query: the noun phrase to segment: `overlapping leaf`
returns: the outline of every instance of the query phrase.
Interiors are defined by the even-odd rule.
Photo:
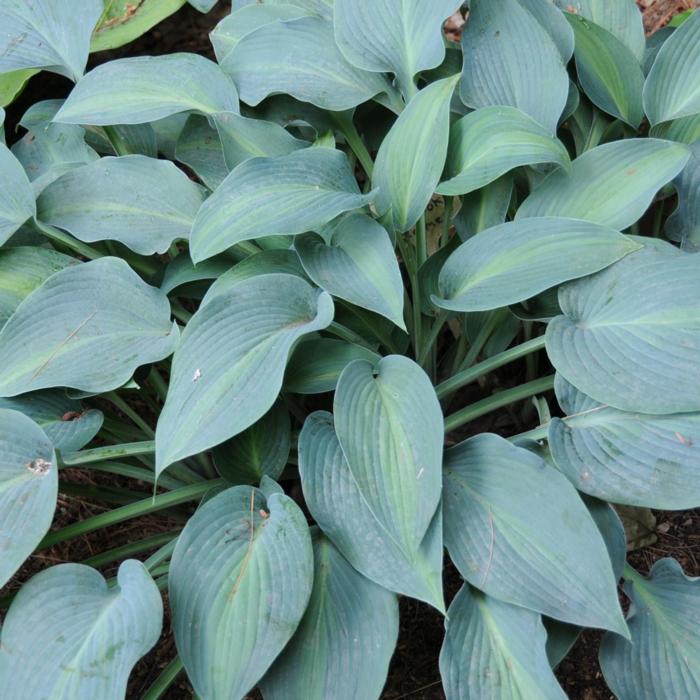
[[[0,245],[6,242],[15,231],[28,219],[34,216],[36,210],[33,191],[30,183],[21,165],[16,158],[4,144],[0,142]]]
[[[463,196],[461,209],[453,220],[455,228],[459,237],[463,241],[486,229],[497,226],[505,221],[512,195],[513,185],[513,179],[511,175],[504,175],[491,183],[475,191]]]
[[[174,155],[175,159],[191,168],[206,187],[213,190],[221,184],[230,171],[226,164],[219,134],[205,116],[192,114],[188,119],[178,138]]]
[[[696,252],[700,250],[700,139],[690,146],[691,156],[687,164],[674,183],[678,192],[679,204],[677,210],[666,220],[665,232],[670,239],[680,242],[681,248],[690,252]]]

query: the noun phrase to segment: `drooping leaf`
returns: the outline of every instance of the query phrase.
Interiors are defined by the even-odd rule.
[[[515,107],[529,115],[552,133],[556,130],[557,124],[566,103],[569,89],[569,81],[562,57],[557,46],[535,17],[516,0],[471,0],[469,18],[462,35],[464,62],[460,94],[463,102],[473,108],[497,105]]]
[[[553,217],[541,217],[505,223],[471,238],[457,248],[450,256],[441,271],[439,281],[440,297],[433,296],[433,303],[443,308],[464,312],[494,309],[527,299],[549,288],[568,280],[588,275],[608,266],[641,246],[611,228],[579,220]]]
[[[687,164],[674,183],[678,192],[679,205],[675,212],[666,220],[665,233],[670,239],[680,242],[681,248],[690,252],[700,252],[700,139],[690,146],[691,156]]]
[[[659,51],[644,86],[644,109],[653,127],[662,122],[700,113],[700,13],[694,12],[689,19],[674,31]]]
[[[616,635],[606,634],[601,644],[599,659],[605,679],[619,700],[667,700],[696,697],[700,692],[700,638],[697,633],[700,623],[700,579],[686,576],[677,560],[666,558],[655,562],[648,579],[628,569],[626,573],[625,593],[633,603],[627,618],[632,639],[628,641]]]
[[[389,92],[393,89],[385,76],[357,68],[346,60],[335,42],[332,22],[316,15],[289,21],[275,21],[264,25],[242,37],[222,62],[222,68],[230,74],[238,88],[242,102],[255,106],[271,94],[284,93],[327,110],[340,111],[352,108],[383,92]],[[279,46],[285,47],[282,59]]]
[[[350,470],[335,432],[333,418],[329,413],[318,411],[307,417],[299,439],[299,466],[302,486],[306,503],[316,522],[355,569],[371,580],[390,590],[425,601],[444,612],[442,584],[442,514],[439,507],[417,552],[410,558],[375,517],[364,499]]]
[[[440,654],[440,671],[447,700],[461,700],[465,698],[497,698],[501,700],[520,700],[526,698],[546,700],[565,700],[566,696],[559,685],[550,667],[545,650],[547,636],[540,614],[492,598],[465,584],[450,605],[445,637]]]
[[[372,181],[373,186],[379,188],[376,204],[381,214],[389,212],[395,230],[401,232],[410,229],[424,212],[437,186],[444,166],[448,143],[450,104],[458,76],[434,82],[419,92],[401,114],[383,141],[377,156]],[[430,123],[430,130],[424,127]]]
[[[234,438],[214,448],[213,455],[217,471],[229,482],[233,484],[259,483],[262,477],[266,475],[273,479],[278,479],[287,463],[291,447],[291,428],[289,414],[283,403],[277,402],[262,418]]]
[[[464,241],[486,229],[497,226],[505,221],[512,195],[513,185],[513,179],[511,175],[504,175],[491,183],[462,197],[462,207],[453,220],[455,228],[460,239]]]
[[[161,291],[147,285],[122,259],[106,257],[91,262],[68,267],[55,273],[21,302],[0,333],[0,396],[13,396],[38,389],[62,386],[98,393],[114,389],[129,381],[136,367],[168,357],[178,342],[178,327],[171,323],[168,299]]]
[[[221,184],[230,171],[226,164],[219,134],[215,128],[210,125],[206,116],[192,114],[188,119],[178,139],[175,154],[175,159],[191,168],[206,187],[213,190]]]
[[[616,583],[603,539],[588,511],[567,479],[535,454],[511,444],[497,435],[481,434],[446,451],[444,499],[445,543],[452,559],[464,578],[488,595],[571,623],[608,629],[624,635],[626,631],[616,592]]]
[[[0,548],[3,554],[0,560],[0,586],[4,586],[36,547],[50,527],[55,509],[58,490],[58,470],[53,444],[39,426],[28,417],[0,404]]]
[[[182,112],[190,110],[207,115],[223,111],[238,112],[238,99],[235,87],[226,74],[213,62],[197,54],[175,53],[169,55],[131,57],[108,62],[93,69],[79,81],[54,119],[63,123],[99,125],[136,124],[154,121]]]
[[[125,697],[128,678],[135,663],[154,646],[160,635],[163,615],[163,605],[159,591],[145,567],[139,561],[127,560],[119,568],[116,586],[110,587],[98,571],[82,564],[62,564],[41,572],[22,587],[11,606],[2,629],[0,653],[0,693],[3,697],[30,700],[45,698],[80,700],[119,700]]]
[[[351,214],[341,220],[334,228],[329,241],[314,233],[305,234],[295,239],[295,248],[308,275],[316,284],[331,294],[388,318],[401,328],[405,328],[403,317],[404,287],[394,249],[386,230],[378,223],[364,214]]]
[[[309,148],[278,157],[249,159],[235,168],[200,209],[193,225],[191,236],[191,254],[194,261],[198,262],[214,255],[241,241],[279,234],[299,234],[322,226],[343,212],[366,206],[373,198],[373,194],[362,195],[345,156],[342,152],[325,148]]]
[[[696,301],[700,292],[700,258],[694,255],[679,253],[668,244],[668,251],[658,247],[647,247],[628,256],[609,268],[590,277],[560,287],[559,300],[564,315],[555,318],[547,327],[547,352],[555,368],[580,391],[600,402],[623,411],[665,414],[700,411],[700,364],[697,359],[700,346],[700,309]]]
[[[34,216],[36,210],[33,191],[30,183],[21,165],[16,158],[4,144],[0,142],[0,245],[4,244],[19,228],[26,220]]]
[[[415,90],[413,79],[417,73],[439,66],[446,54],[441,30],[443,22],[459,7],[459,0],[436,0],[427,3],[420,0],[375,0],[371,3],[364,3],[353,0],[336,0],[334,4],[334,25],[336,42],[346,59],[354,65],[364,70],[380,73],[394,73],[404,94],[408,100]]]
[[[385,684],[389,663],[397,640],[399,622],[396,596],[355,571],[327,537],[318,532],[313,536],[314,554],[314,583],[308,607],[294,636],[259,685],[266,700],[348,700],[378,698]]]
[[[528,196],[517,212],[516,219],[541,216],[559,216],[583,219],[622,230],[637,221],[648,207],[657,191],[681,172],[689,157],[688,148],[682,145],[652,138],[630,139],[608,143],[589,150],[573,161],[571,173],[558,170],[553,172]]]
[[[210,448],[240,433],[261,418],[272,406],[282,386],[285,366],[292,347],[303,335],[326,328],[333,319],[333,302],[328,294],[312,287],[302,279],[289,275],[278,274],[260,276],[241,282],[231,289],[214,297],[196,313],[188,324],[174,357],[167,399],[159,418],[156,433],[156,470],[159,474],[172,462]],[[234,404],[235,411],[228,410]]]
[[[191,283],[218,279],[230,270],[233,264],[231,260],[223,257],[210,259],[197,265],[193,263],[188,255],[182,254],[171,261],[165,269],[160,289],[167,294],[180,287]]]
[[[638,128],[644,116],[642,101],[642,95],[644,84],[644,74],[638,60],[628,47],[607,30],[581,16],[565,13],[575,32],[576,45],[575,54],[578,79],[587,95],[595,105],[607,113],[624,121],[634,128]]]
[[[170,565],[169,590],[177,649],[197,694],[206,698],[241,698],[257,683],[292,636],[305,610],[312,588],[314,566],[312,544],[304,515],[291,498],[277,493],[266,498],[262,492],[247,486],[238,486],[225,490],[204,503],[190,519],[179,537]]]
[[[516,167],[544,163],[554,163],[566,169],[570,167],[568,152],[562,143],[527,114],[511,107],[484,107],[469,114],[454,123],[451,129],[446,169],[443,180],[437,189],[440,194],[447,195],[465,194],[484,187]]]
[[[2,31],[0,38],[0,73],[29,68],[45,68],[77,81],[82,75],[87,61],[91,33],[103,10],[101,0],[74,0],[70,3],[35,0],[31,3],[24,0],[4,0],[0,8],[0,24]]]

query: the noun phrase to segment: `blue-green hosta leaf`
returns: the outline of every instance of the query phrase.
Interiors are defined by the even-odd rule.
[[[356,572],[327,537],[320,533],[313,535],[314,557],[314,583],[308,607],[293,638],[259,684],[265,700],[350,700],[379,698],[386,680],[389,663],[397,641],[399,621],[396,596]]]
[[[568,152],[562,143],[528,115],[517,109],[509,107],[484,107],[469,114],[454,123],[451,129],[445,178],[436,190],[442,195],[461,195],[482,188],[516,167],[544,163],[554,163],[566,169],[570,167]]]
[[[324,148],[309,148],[272,158],[253,158],[236,167],[202,206],[194,222],[191,234],[191,254],[194,261],[198,262],[214,255],[241,241],[280,234],[298,234],[323,226],[341,213],[367,205],[373,198],[374,194],[362,195],[344,152]]]
[[[56,251],[46,248],[23,246],[19,246],[0,250],[0,329],[14,312],[23,299],[54,273],[70,265],[79,264],[77,260]]]
[[[440,654],[440,671],[447,700],[462,700],[466,698],[497,698],[501,700],[522,700],[528,698],[543,700],[565,700],[566,696],[559,685],[550,667],[545,650],[547,635],[540,614],[491,598],[465,584],[458,593],[449,608],[445,637]]]
[[[0,38],[0,74],[26,68],[45,68],[77,81],[82,75],[88,58],[91,34],[103,10],[102,0],[74,0],[68,3],[45,0],[4,0],[0,8],[0,24],[2,31]]]
[[[645,77],[649,73],[658,53],[665,42],[674,32],[674,28],[667,25],[657,30],[646,39],[644,57],[642,61],[642,67]]]
[[[678,192],[679,204],[677,210],[666,220],[665,233],[671,239],[680,242],[681,248],[690,252],[700,252],[700,139],[697,142],[690,146],[691,156],[687,164],[674,183]]]
[[[444,165],[448,147],[450,104],[458,75],[432,83],[419,91],[399,117],[383,141],[377,156],[372,181],[373,186],[379,188],[376,205],[381,214],[389,213],[395,230],[401,232],[409,230],[424,212],[438,184]]]
[[[575,32],[576,45],[575,54],[578,79],[585,93],[595,105],[607,113],[624,121],[634,128],[638,128],[644,116],[642,101],[642,95],[644,84],[644,74],[638,60],[628,47],[607,30],[581,16],[565,13]]]
[[[265,0],[265,4],[273,6],[286,5],[291,5],[303,9],[308,14],[317,16],[332,20],[334,0]],[[232,0],[232,7],[234,11],[239,10],[240,8],[258,3],[258,0]]]
[[[662,138],[690,145],[700,139],[700,112],[698,114],[677,119],[670,122],[665,122],[654,127],[650,131],[651,136]]]
[[[169,577],[169,591],[176,645],[196,693],[203,698],[235,700],[243,697],[261,678],[292,636],[304,612],[311,593],[314,569],[312,543],[304,515],[292,499],[277,492],[266,499],[262,492],[247,486],[238,486],[226,490],[204,503],[190,519],[179,537],[171,562]]]
[[[364,214],[351,214],[343,219],[334,229],[329,241],[314,233],[305,234],[295,239],[295,248],[308,275],[316,284],[331,294],[386,317],[405,330],[403,315],[404,287],[394,248],[386,231],[380,224]]]
[[[234,438],[225,442],[214,449],[213,455],[217,471],[231,484],[243,484],[258,483],[265,474],[273,479],[279,478],[288,460],[291,447],[291,427],[289,414],[283,403],[277,402],[262,418]]]
[[[333,417],[330,413],[319,411],[307,417],[299,439],[299,468],[305,500],[312,515],[324,532],[356,570],[374,582],[390,590],[425,601],[444,612],[442,586],[442,513],[439,507],[418,551],[411,557],[407,556],[391,535],[373,515],[350,470],[335,432]]]
[[[179,337],[177,326],[171,323],[169,303],[164,293],[146,284],[122,259],[107,257],[90,262],[68,267],[55,273],[22,302],[0,333],[0,396],[13,396],[38,389],[62,386],[98,393],[115,389],[128,381],[137,367],[162,359],[172,353]]]
[[[2,629],[0,652],[0,696],[19,700],[50,698],[54,700],[120,700],[125,697],[128,678],[135,663],[154,646],[161,633],[163,609],[160,593],[145,567],[139,561],[127,560],[119,568],[116,585],[111,587],[98,571],[81,564],[62,564],[41,572],[22,587],[11,606]]]
[[[606,635],[601,644],[599,659],[606,681],[619,700],[671,700],[699,697],[700,691],[700,579],[686,576],[677,560],[666,558],[655,563],[648,579],[634,572],[626,575],[625,592],[633,603],[627,618],[632,640],[628,641],[614,635]]]
[[[351,472],[361,493],[377,519],[410,559],[417,552],[438,506],[442,488],[441,465],[444,426],[442,412],[433,387],[424,371],[413,361],[403,356],[393,355],[382,359],[376,366],[369,362],[360,360],[347,365],[339,380],[334,401],[334,410],[337,434]]]
[[[691,16],[681,27],[677,28],[660,49],[644,86],[644,109],[653,127],[662,122],[700,113],[700,13],[694,12]]]
[[[25,415],[0,404],[0,549],[2,553],[0,560],[0,586],[4,586],[26,559],[34,550],[50,527],[55,509],[58,490],[58,470],[53,444],[40,427]]]
[[[516,107],[528,114],[554,134],[567,100],[569,81],[564,62],[557,46],[535,17],[516,0],[471,0],[469,19],[461,36],[464,59],[461,87],[461,98],[467,106],[474,108],[496,105]]]
[[[0,142],[0,245],[4,244],[20,227],[28,219],[34,216],[36,210],[33,190],[29,180],[18,160],[4,144]]]
[[[347,60],[363,70],[381,73],[394,73],[404,94],[408,100],[415,90],[413,80],[417,73],[440,66],[445,56],[445,47],[441,29],[443,22],[460,6],[460,0],[434,0],[428,3],[421,0],[375,0],[369,3],[352,0],[336,0],[334,4],[334,25],[336,42]]]
[[[204,185],[211,190],[216,189],[226,177],[230,170],[225,163],[223,150],[219,134],[205,116],[193,114],[189,116],[184,128],[179,135],[176,146],[175,159],[191,168]]]
[[[206,13],[210,11],[217,4],[218,0],[187,0],[188,3],[198,11],[202,13]]]
[[[642,246],[613,229],[581,220],[552,217],[541,217],[505,223],[471,238],[457,248],[442,267],[439,279],[440,297],[433,296],[433,303],[443,308],[464,312],[494,309],[528,299],[545,290],[566,281],[595,273]]]
[[[535,454],[511,444],[497,435],[481,434],[445,451],[444,499],[445,543],[452,559],[464,578],[488,595],[575,624],[609,629],[624,635],[626,630],[616,593],[616,583],[603,539],[588,511],[567,479]]]
[[[34,392],[11,398],[0,398],[0,409],[9,409],[20,412],[32,419],[43,431],[57,449],[64,453],[78,451],[92,440],[101,428],[104,416],[101,411],[94,409],[84,409],[80,402],[69,398],[63,390],[46,390],[38,392]]]
[[[513,185],[513,175],[507,174],[487,185],[462,197],[462,207],[453,220],[459,238],[464,241],[486,229],[497,226],[505,221],[512,195]]]
[[[240,433],[261,418],[272,406],[281,388],[287,359],[294,344],[304,335],[327,327],[333,319],[333,302],[328,294],[312,287],[305,281],[292,275],[277,274],[260,276],[241,282],[231,289],[214,297],[196,313],[186,327],[174,358],[168,395],[157,425],[156,438],[156,461],[158,474],[175,461],[210,448]]]
[[[91,242],[109,239],[116,240],[142,255],[166,252],[174,240],[187,238],[198,210],[204,200],[202,190],[171,162],[139,155],[129,155],[120,157],[107,157],[64,174],[44,190],[37,201],[37,217],[42,221],[66,230],[80,240]]]
[[[555,368],[580,391],[600,402],[624,411],[664,414],[700,411],[700,308],[696,300],[700,297],[700,258],[693,254],[669,253],[659,248],[645,247],[592,277],[570,283],[559,289],[559,302],[564,315],[555,318],[547,327],[547,352]]]
[[[278,124],[260,119],[252,119],[230,112],[216,114],[213,119],[219,134],[225,162],[230,171],[243,162],[253,157],[268,156],[266,157],[282,156],[308,146],[308,142],[293,137],[288,131]]]
[[[541,0],[519,0],[517,1],[532,14],[547,32],[557,47],[564,63],[568,64],[574,52],[575,41],[573,31],[562,14],[556,7],[553,2],[541,2]]]
[[[571,173],[560,170],[551,173],[525,200],[519,209],[516,218],[544,216],[561,216],[582,219],[622,230],[637,221],[644,213],[659,189],[681,172],[689,158],[689,150],[683,145],[657,139],[646,138],[623,140],[605,144],[589,150],[573,161]]]
[[[284,93],[327,110],[340,111],[352,108],[381,93],[393,91],[385,75],[361,70],[348,62],[335,44],[332,21],[314,16],[288,21],[273,21],[242,37],[223,61],[222,68],[231,75],[239,91],[242,102],[255,106],[271,94]],[[278,49],[284,47],[283,53]]]
[[[207,115],[223,111],[238,112],[238,98],[235,87],[227,75],[213,62],[197,54],[175,53],[169,55],[132,57],[111,61],[94,68],[79,81],[57,114],[55,120],[64,123],[100,125],[136,124],[154,121],[185,111],[194,111]]]

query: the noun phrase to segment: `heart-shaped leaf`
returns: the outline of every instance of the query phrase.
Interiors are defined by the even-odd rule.
[[[203,504],[189,521],[178,539],[170,565],[169,590],[177,648],[196,693],[205,698],[241,698],[257,683],[293,635],[308,603],[312,588],[314,568],[312,543],[304,515],[292,499],[277,492],[266,499],[262,492],[247,486],[238,486],[223,491]]]
[[[18,160],[4,144],[0,142],[0,245],[4,244],[17,229],[28,219],[34,216],[36,211],[33,190],[28,178]]]

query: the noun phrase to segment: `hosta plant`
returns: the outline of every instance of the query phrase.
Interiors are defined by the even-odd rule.
[[[166,604],[177,654],[143,697],[160,698],[182,671],[202,700],[235,700],[258,688],[266,700],[364,700],[381,696],[399,630],[398,598],[416,598],[446,617],[439,669],[447,699],[565,698],[553,671],[584,627],[604,630],[599,656],[606,682],[619,700],[675,700],[700,697],[700,585],[673,559],[659,560],[648,575],[626,563],[625,536],[614,505],[674,510],[700,507],[700,256],[700,13],[646,41],[634,1],[471,0],[460,45],[444,40],[442,25],[460,6],[459,0],[305,0],[238,2],[211,35],[217,62],[188,53],[114,60],[83,74],[92,20],[50,0],[0,5],[0,19],[31,6],[42,24],[14,23],[2,66],[45,66],[77,80],[66,100],[37,102],[0,149],[0,583],[8,583],[33,552],[148,514],[165,525],[83,561],[49,566],[21,586],[7,588],[0,648],[0,698],[123,699],[132,667],[159,639]],[[86,494],[111,508],[86,519],[50,528],[59,492]],[[103,475],[87,492],[74,479],[75,469]],[[461,590],[443,589],[443,569],[449,560],[450,579],[463,578]],[[60,37],[68,53],[40,37]]]

